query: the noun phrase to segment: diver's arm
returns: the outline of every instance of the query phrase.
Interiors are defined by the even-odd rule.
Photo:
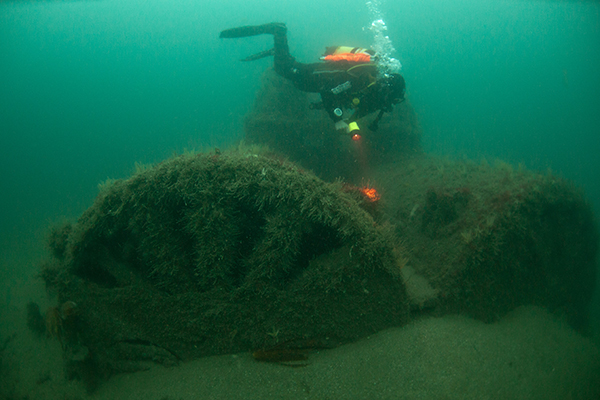
[[[343,111],[344,104],[347,102],[342,96],[336,96],[329,91],[325,93],[321,93],[323,107],[327,112],[331,119],[335,124],[335,129],[347,133],[349,133],[351,130],[349,123],[352,123],[354,121],[350,116],[349,120]]]
[[[342,108],[344,105],[339,96],[334,95],[329,89],[325,91],[320,93],[322,101],[322,107],[328,114],[332,121],[336,122],[340,121],[344,119]]]

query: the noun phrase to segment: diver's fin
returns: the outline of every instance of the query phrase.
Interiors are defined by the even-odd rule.
[[[270,23],[266,24],[253,26],[245,26],[234,28],[229,29],[221,31],[220,38],[237,38],[254,36],[264,34],[285,34],[287,31],[287,26],[283,23]]]
[[[250,61],[253,61],[274,55],[274,48],[269,50],[268,50],[249,56],[239,61],[247,62]]]

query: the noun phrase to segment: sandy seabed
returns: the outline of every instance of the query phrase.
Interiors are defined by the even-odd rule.
[[[146,371],[117,375],[99,385],[93,393],[88,393],[81,381],[66,380],[61,347],[58,340],[35,336],[27,327],[25,310],[29,300],[38,303],[43,310],[53,304],[36,272],[25,272],[36,270],[41,252],[16,246],[5,248],[17,254],[4,253],[0,288],[0,400],[26,399],[47,400],[129,399],[160,400],[216,399],[433,399],[557,399],[600,399],[600,351],[597,343],[581,335],[560,319],[541,308],[532,306],[520,307],[493,324],[487,324],[464,316],[422,317],[403,327],[385,330],[356,342],[333,349],[311,352],[306,366],[296,367],[257,362],[249,352],[203,358],[168,368],[157,365]]]
[[[154,366],[145,371],[118,375],[103,383],[92,393],[87,393],[81,382],[65,380],[60,344],[56,340],[35,337],[26,327],[24,305],[15,298],[0,316],[2,320],[1,338],[11,337],[2,353],[2,373],[0,398],[15,399],[142,399],[146,400],[231,399],[594,399],[600,398],[600,352],[595,344],[543,309],[532,306],[520,307],[496,323],[486,324],[463,316],[425,317],[414,321],[405,327],[388,329],[354,343],[332,349],[312,352],[306,365],[299,367],[257,362],[249,353],[209,357],[170,367]],[[21,282],[21,290],[43,296],[40,281]]]
[[[296,368],[255,362],[248,354],[243,354],[206,358],[170,369],[158,368],[136,374],[115,377],[98,391],[94,398],[160,399],[166,397],[176,399],[200,398],[215,399],[446,399],[575,399],[598,398],[600,382],[600,360],[597,348],[541,309],[533,307],[522,307],[496,324],[488,325],[463,317],[424,318],[405,327],[386,330],[358,342],[335,349],[312,354],[306,367]]]

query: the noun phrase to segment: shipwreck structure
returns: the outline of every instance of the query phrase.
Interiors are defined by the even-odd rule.
[[[581,191],[568,182],[550,174],[539,174],[499,162],[494,164],[454,161],[423,153],[417,121],[408,101],[383,118],[377,133],[365,132],[360,147],[335,131],[324,113],[309,108],[311,97],[294,89],[289,83],[268,70],[254,109],[246,118],[246,141],[260,146],[231,151],[181,155],[135,172],[130,178],[104,183],[94,203],[76,222],[54,228],[50,237],[51,256],[42,269],[45,281],[59,296],[51,329],[63,345],[68,365],[108,374],[143,369],[150,363],[170,364],[203,356],[261,349],[335,346],[411,320],[411,315],[461,313],[485,321],[494,321],[520,305],[537,304],[562,315],[576,328],[584,332],[588,324],[588,308],[596,280],[598,232],[591,208]],[[361,180],[371,180],[372,187],[359,187]]]

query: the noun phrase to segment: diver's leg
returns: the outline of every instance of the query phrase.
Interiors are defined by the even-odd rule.
[[[225,30],[220,33],[220,38],[237,38],[254,36],[264,34],[274,34],[282,32],[285,34],[287,31],[286,25],[283,23],[269,23],[267,24],[252,26],[244,26]]]
[[[284,24],[283,29],[279,28],[274,33],[274,46],[273,50],[274,60],[274,68],[277,73],[288,79],[294,79],[294,66],[296,63],[295,58],[290,55],[287,39],[287,29]]]
[[[288,79],[292,79],[295,62],[295,60],[290,54],[287,39],[287,26],[283,23],[269,23],[261,25],[239,27],[225,30],[220,33],[220,38],[237,38],[254,36],[264,34],[272,34],[274,37],[274,48],[248,57],[241,61],[252,61],[272,55],[274,56],[274,68],[277,73]]]

